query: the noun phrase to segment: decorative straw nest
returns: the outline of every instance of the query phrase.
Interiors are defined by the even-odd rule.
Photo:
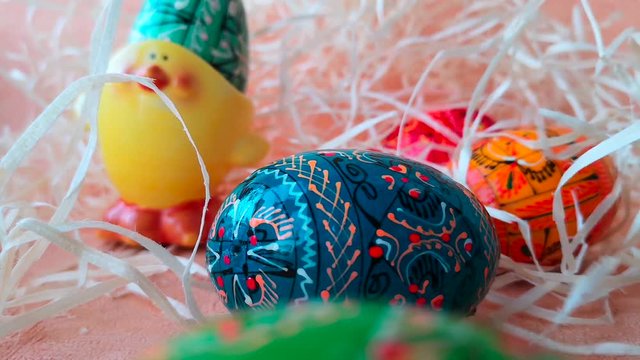
[[[506,332],[556,350],[577,354],[640,354],[640,346],[631,344],[564,344],[553,334],[556,324],[575,326],[609,324],[620,320],[612,313],[609,294],[640,282],[640,212],[639,153],[632,143],[640,138],[640,124],[635,113],[640,100],[640,32],[627,28],[608,37],[618,20],[605,14],[594,14],[587,0],[576,3],[570,22],[560,22],[539,12],[543,1],[509,0],[455,1],[425,0],[288,0],[284,1],[244,0],[251,28],[251,71],[249,93],[257,108],[256,125],[273,144],[266,162],[298,151],[331,147],[380,148],[381,139],[412,117],[432,125],[427,111],[463,107],[490,115],[499,122],[489,135],[521,125],[541,126],[555,124],[570,128],[595,146],[570,168],[575,171],[604,156],[613,155],[621,177],[608,201],[623,200],[616,224],[606,242],[577,257],[570,251],[569,240],[565,237],[563,266],[548,269],[516,263],[505,257],[501,259],[502,270],[480,312],[491,317]],[[24,100],[16,118],[6,119],[8,103],[2,105],[0,164],[0,337],[23,329],[123,287],[148,298],[168,316],[186,324],[204,317],[192,294],[192,283],[206,282],[207,272],[192,254],[177,254],[132,233],[149,251],[114,251],[95,239],[94,229],[126,231],[100,221],[103,211],[118,197],[104,174],[96,147],[95,118],[99,88],[106,82],[150,80],[103,73],[113,48],[121,45],[140,3],[128,2],[122,11],[122,1],[32,0],[24,17],[11,19],[23,27],[22,42],[0,53],[0,75],[7,86],[1,90]],[[444,170],[463,183],[473,141],[490,133],[471,130],[474,118],[470,117],[456,154],[460,167]],[[180,301],[163,293],[148,277],[171,270],[182,279],[185,299]],[[43,269],[38,264],[56,246],[74,256],[55,267]],[[245,168],[233,172],[213,196],[223,196],[251,171]],[[545,321],[546,333],[515,320],[524,315]],[[582,317],[578,310],[586,304],[600,308],[600,317]],[[557,196],[554,216],[563,227],[560,200]],[[11,1],[0,3],[0,9],[26,8]],[[80,114],[72,109],[79,95],[85,98]],[[90,42],[80,30],[96,25]],[[538,302],[542,298],[560,300],[549,308]],[[508,214],[492,211],[497,218],[515,220]],[[544,149],[548,144],[541,140],[537,145]]]

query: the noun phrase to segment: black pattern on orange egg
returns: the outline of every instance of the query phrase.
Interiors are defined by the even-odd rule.
[[[354,299],[413,305],[471,313],[486,294],[495,273],[500,252],[494,228],[484,208],[469,191],[435,169],[422,164],[382,153],[351,150],[326,150],[297,154],[284,158],[256,171],[235,189],[223,203],[216,217],[207,246],[207,261],[212,280],[229,309],[271,308],[279,304],[296,303],[318,298],[328,302]]]

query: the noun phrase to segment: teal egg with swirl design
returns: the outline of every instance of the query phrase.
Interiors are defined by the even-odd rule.
[[[353,150],[324,150],[297,154],[284,158],[254,172],[231,193],[223,203],[216,217],[207,242],[207,261],[212,280],[228,309],[264,309],[316,299],[331,302],[351,299],[382,302],[399,305],[405,304],[470,314],[485,296],[495,275],[500,254],[499,243],[489,215],[473,194],[444,174],[426,165],[383,153]]]

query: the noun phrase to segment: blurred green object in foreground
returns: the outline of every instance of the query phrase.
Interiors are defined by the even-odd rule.
[[[314,303],[301,306],[280,308],[272,311],[238,313],[220,318],[203,328],[186,334],[170,342],[166,347],[159,349],[145,359],[195,360],[200,359],[242,359],[246,360],[297,359],[313,360],[344,359],[406,360],[415,359],[472,359],[479,360],[522,359],[505,353],[493,332],[464,320],[407,307],[391,307],[380,304],[325,304]],[[526,359],[556,359],[550,356],[539,356]]]

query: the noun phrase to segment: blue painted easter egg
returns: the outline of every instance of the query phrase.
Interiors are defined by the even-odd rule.
[[[495,230],[484,208],[472,193],[445,175],[426,165],[382,153],[353,150],[325,150],[292,155],[255,171],[228,196],[218,212],[207,243],[207,261],[212,280],[225,304],[231,310],[246,308],[262,309],[319,298],[327,302],[353,299],[422,306],[471,314],[486,294],[495,275],[500,252]]]

